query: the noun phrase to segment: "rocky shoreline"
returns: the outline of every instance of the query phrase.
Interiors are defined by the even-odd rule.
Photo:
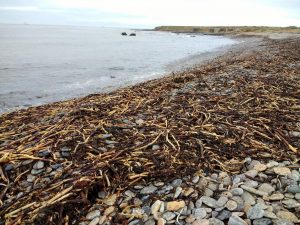
[[[110,224],[183,224],[210,224],[214,225],[265,224],[289,225],[299,223],[299,186],[300,112],[300,38],[289,38],[280,40],[263,39],[256,48],[238,49],[193,69],[105,94],[94,94],[83,98],[59,102],[0,115],[0,224],[79,224],[83,225]]]
[[[85,220],[80,223],[80,225],[113,224],[119,224],[118,219],[122,220],[127,219],[129,225],[181,224],[192,225],[221,225],[225,224],[232,225],[268,225],[272,224],[279,225],[290,225],[300,223],[299,217],[300,213],[300,164],[293,164],[288,161],[281,162],[271,161],[264,163],[246,157],[243,171],[239,174],[231,175],[226,172],[213,173],[207,177],[201,173],[191,176],[187,176],[180,179],[175,179],[168,183],[156,181],[151,183],[146,186],[141,185],[137,185],[117,195],[116,194],[107,196],[107,192],[98,192],[99,203],[94,205],[90,208]]]

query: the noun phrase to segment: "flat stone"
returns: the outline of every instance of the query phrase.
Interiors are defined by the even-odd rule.
[[[193,182],[195,184],[199,182],[200,178],[199,176],[194,176],[192,180],[192,184]]]
[[[222,221],[223,221],[227,219],[229,219],[232,214],[233,213],[227,210],[222,210],[216,218]]]
[[[278,166],[279,163],[275,161],[271,161],[269,162],[268,162],[266,166],[269,168],[274,168],[272,167]]]
[[[245,175],[249,176],[253,178],[257,176],[258,172],[259,171],[257,171],[253,169],[254,170],[250,170],[246,172],[245,171]]]
[[[194,212],[194,215],[196,219],[204,219],[206,217],[207,213],[205,209],[201,208],[196,208]]]
[[[184,189],[183,195],[186,197],[192,194],[195,190],[191,187],[189,188],[185,190]]]
[[[37,177],[31,174],[28,174],[27,177],[27,182],[31,182],[30,183],[34,182],[34,181],[36,178]]]
[[[232,194],[236,196],[241,196],[243,194],[244,190],[241,188],[233,188],[231,191]]]
[[[264,216],[264,217],[272,219],[276,219],[278,217],[275,215],[276,214],[270,211],[267,211],[266,209]]]
[[[151,184],[151,185],[145,187],[139,192],[144,195],[149,194],[153,194],[158,188]]]
[[[214,192],[210,189],[208,188],[207,187],[204,191],[203,195],[209,197],[213,196]]]
[[[281,193],[275,193],[271,195],[268,197],[269,200],[274,201],[282,200],[284,197],[285,196]]]
[[[204,196],[203,196],[200,198],[204,204],[212,208],[216,208],[218,207],[217,205],[217,201],[214,199],[210,197]]]
[[[38,170],[45,168],[44,167],[44,162],[43,161],[39,161],[37,162],[33,165],[33,169]]]
[[[233,201],[234,200],[229,200],[228,202],[227,200],[226,207],[229,211],[233,211],[237,209],[238,205],[237,202]]]
[[[253,195],[246,191],[244,191],[244,192],[241,197],[242,197],[242,198],[246,204],[253,205],[257,204],[256,203],[255,198],[254,199]]]
[[[146,221],[145,224],[146,225],[155,225],[155,220],[154,219],[150,219]]]
[[[163,214],[163,218],[167,221],[169,221],[175,218],[176,216],[176,214],[172,212],[166,212]]]
[[[220,220],[216,218],[210,218],[209,221],[209,225],[225,225],[223,224],[225,223]]]
[[[89,224],[90,225],[97,225],[99,223],[100,219],[101,218],[97,217],[93,219]]]
[[[290,169],[286,167],[274,167],[274,172],[279,175],[284,176],[290,175],[291,173]]]
[[[219,190],[218,189],[218,184],[214,182],[210,182],[208,185],[208,188],[213,191]]]
[[[260,204],[256,204],[247,211],[247,218],[251,219],[251,220],[255,219],[259,219],[263,217],[264,215],[264,211],[261,206]]]
[[[197,200],[195,204],[196,208],[201,208],[202,206],[202,204],[203,202],[201,198]]]
[[[185,218],[185,222],[189,224],[191,224],[196,220],[194,216],[190,214]]]
[[[262,183],[258,189],[260,191],[261,191],[265,192],[269,195],[275,191],[275,188],[271,185],[268,183],[263,183],[263,185]]]
[[[258,187],[258,182],[253,180],[248,180],[243,184],[249,187],[256,188]]]
[[[286,200],[282,200],[282,202],[285,206],[285,207],[289,209],[294,208],[300,207],[300,204],[297,200],[293,199],[288,199]]]
[[[192,224],[193,225],[210,225],[210,221],[207,219],[197,219],[199,220],[195,220]]]
[[[255,170],[259,172],[265,171],[267,168],[268,167],[264,164],[259,163],[254,166],[254,170]]]
[[[277,220],[273,220],[273,224],[276,225],[294,225],[294,223],[287,220],[281,219],[275,219]]]
[[[251,187],[249,187],[245,185],[241,185],[241,188],[251,193],[261,196],[266,196],[269,195],[265,192],[255,189]]]
[[[181,186],[182,182],[182,179],[176,179],[172,181],[171,185],[174,187],[176,187]]]
[[[115,207],[113,206],[108,207],[104,212],[104,215],[107,215],[105,216],[109,215],[115,211]]]
[[[175,199],[178,198],[182,191],[182,188],[179,186],[178,188],[177,186],[174,194],[174,197]]]
[[[292,193],[286,193],[284,194],[285,198],[286,199],[293,199],[295,195]]]
[[[294,193],[292,194],[300,193],[300,186],[298,185],[291,185],[287,187],[287,192]]]
[[[253,225],[268,225],[272,224],[272,220],[268,218],[259,218],[261,219],[257,219],[253,220]]]
[[[108,197],[104,199],[103,198],[103,203],[110,206],[114,205],[117,199],[117,195],[116,194],[112,194],[114,195],[111,195]]]
[[[229,218],[228,225],[247,225],[247,224],[244,220],[239,217],[235,215],[233,215]]]
[[[157,221],[157,225],[165,225],[166,221],[162,218],[159,218]]]
[[[153,145],[152,148],[153,151],[159,150],[160,148],[160,146],[158,145]]]
[[[296,193],[295,196],[295,200],[296,198],[299,202],[300,198],[300,193]]]
[[[142,221],[140,219],[136,219],[134,220],[127,224],[130,225],[140,225]]]
[[[151,209],[151,214],[153,214],[155,219],[157,219],[157,214],[160,208],[161,204],[163,204],[163,202],[159,200],[157,200],[152,204]]]
[[[218,207],[222,207],[228,202],[228,198],[224,196],[221,196],[217,201],[216,203]]]
[[[43,172],[44,171],[46,170],[42,169],[38,169],[40,170],[32,169],[31,172],[31,174],[36,175],[37,175]]]
[[[172,201],[167,203],[167,207],[166,207],[168,211],[176,211],[184,207],[185,207],[185,202],[183,201]]]
[[[95,218],[100,216],[100,211],[98,210],[94,210],[90,212],[86,215],[86,219],[91,220]]]
[[[295,214],[291,212],[287,211],[278,211],[276,215],[277,215],[278,218],[290,221],[291,222],[295,223],[299,222],[299,220]]]

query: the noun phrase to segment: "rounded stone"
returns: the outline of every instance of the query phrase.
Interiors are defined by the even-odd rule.
[[[253,220],[253,225],[268,225],[272,224],[272,220],[268,218],[259,218],[261,219],[257,219]]]
[[[205,209],[201,208],[196,208],[194,212],[194,215],[196,219],[204,219],[206,217],[207,213]]]
[[[229,211],[233,211],[237,209],[238,205],[237,202],[233,201],[234,200],[229,200],[228,202],[227,200],[226,207]]]
[[[229,218],[228,225],[247,225],[247,223],[242,219],[236,215],[233,215]]]
[[[33,169],[38,170],[45,168],[44,167],[44,162],[43,161],[39,161],[37,162],[33,165]]]
[[[291,172],[289,168],[285,167],[275,167],[274,170],[275,173],[282,176],[286,176],[291,174]]]
[[[236,196],[241,196],[243,194],[244,190],[241,188],[233,188],[231,191],[232,194]]]
[[[101,218],[97,217],[93,219],[89,224],[90,225],[97,225],[99,223],[100,219]]]
[[[264,215],[264,210],[262,208],[260,204],[256,204],[256,205],[250,208],[247,212],[247,218],[252,219],[252,220],[255,219],[259,219],[263,217]]]
[[[99,210],[95,210],[90,212],[86,215],[86,219],[91,220],[95,218],[100,216],[100,211]]]
[[[290,221],[291,222],[295,223],[299,222],[299,220],[295,214],[291,212],[287,211],[278,211],[276,215],[277,215],[278,218]]]
[[[169,221],[175,218],[176,216],[176,214],[172,212],[166,212],[163,214],[163,218],[167,221]]]
[[[207,219],[197,219],[199,220],[195,220],[192,224],[193,225],[210,225],[210,221]]]
[[[216,218],[210,218],[209,221],[209,225],[224,225],[224,222]]]
[[[291,185],[287,187],[287,192],[294,193],[292,194],[300,193],[300,186],[298,185]]]
[[[159,218],[157,221],[157,225],[165,225],[165,220],[163,218]]]

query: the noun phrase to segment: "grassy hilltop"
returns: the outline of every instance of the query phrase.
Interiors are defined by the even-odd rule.
[[[182,33],[197,33],[218,34],[231,34],[250,33],[269,33],[267,32],[276,33],[300,33],[300,27],[291,26],[287,27],[277,27],[257,26],[159,26],[154,29],[154,30],[161,31],[168,31]]]

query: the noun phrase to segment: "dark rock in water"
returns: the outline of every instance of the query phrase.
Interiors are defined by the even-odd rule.
[[[127,33],[126,32],[122,32],[121,35],[126,36],[127,36]]]
[[[136,36],[136,34],[135,33],[131,33],[130,36]]]

